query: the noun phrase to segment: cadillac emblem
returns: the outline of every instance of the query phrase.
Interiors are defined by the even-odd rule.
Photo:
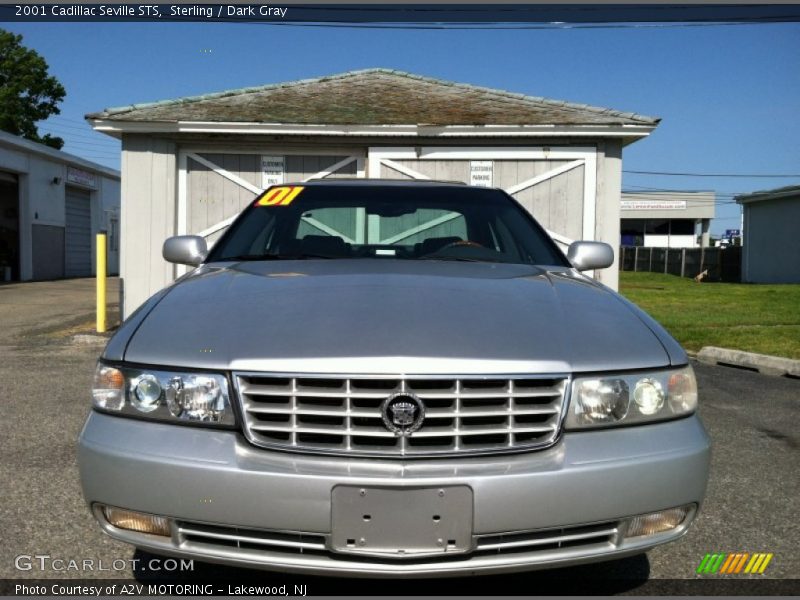
[[[415,395],[405,392],[398,392],[389,397],[382,403],[381,414],[385,427],[399,436],[405,436],[410,435],[422,426],[424,419],[424,406],[421,400]]]

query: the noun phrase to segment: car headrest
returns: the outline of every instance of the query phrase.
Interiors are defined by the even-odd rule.
[[[291,238],[285,241],[281,242],[278,248],[278,253],[285,255],[296,255],[302,253],[302,244],[301,240]]]
[[[313,254],[336,257],[347,257],[350,253],[350,248],[342,238],[335,236],[313,235],[307,235],[302,238],[300,252],[303,254]]]
[[[455,236],[449,237],[438,237],[425,239],[422,243],[420,249],[420,255],[423,256],[429,254],[433,254],[449,244],[456,242],[462,241],[462,238]]]

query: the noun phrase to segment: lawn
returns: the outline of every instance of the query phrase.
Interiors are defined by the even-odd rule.
[[[688,350],[696,352],[704,346],[716,346],[785,357],[800,359],[800,285],[771,285],[712,283],[695,283],[692,279],[663,274],[622,272],[620,276],[620,292],[655,318]]]

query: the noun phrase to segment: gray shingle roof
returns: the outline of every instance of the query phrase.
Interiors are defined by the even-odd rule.
[[[800,185],[791,185],[769,190],[764,190],[735,196],[736,203],[747,203],[791,197],[800,200]]]
[[[88,119],[147,122],[175,122],[179,121],[346,125],[636,125],[655,126],[660,119],[627,112],[530,96],[436,79],[388,69],[368,69],[323,77],[156,102],[107,109],[87,115]]]

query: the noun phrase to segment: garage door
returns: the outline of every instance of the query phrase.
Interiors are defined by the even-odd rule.
[[[65,275],[69,277],[92,276],[92,270],[91,255],[92,251],[91,228],[91,208],[89,192],[72,188],[66,188],[66,219],[65,242]]]
[[[548,231],[551,237],[564,249],[575,239],[594,239],[595,213],[595,149],[586,147],[525,148],[521,147],[495,148],[426,147],[410,148],[375,148],[369,150],[369,176],[379,178],[422,179],[450,180],[503,189],[518,200]],[[429,222],[428,227],[442,227],[441,218],[437,217]],[[422,224],[413,228],[417,232]]]
[[[178,203],[186,208],[179,210],[179,227],[183,233],[189,233],[205,237],[210,246],[214,243],[238,214],[265,188],[276,183],[308,181],[315,179],[363,177],[363,154],[347,155],[343,154],[317,155],[286,155],[272,151],[270,155],[236,154],[185,153],[186,165],[184,171],[185,189]],[[324,232],[326,225],[304,217],[304,221],[315,233]]]

